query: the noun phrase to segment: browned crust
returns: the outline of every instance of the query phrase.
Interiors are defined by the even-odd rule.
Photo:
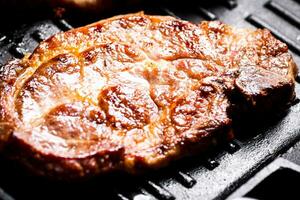
[[[163,57],[163,59],[182,67],[181,59],[187,59],[185,64],[195,62],[188,60],[190,55],[191,59],[212,60],[212,68],[216,64],[238,72],[234,74],[221,74],[226,78],[223,80],[210,80],[201,86],[201,98],[205,100],[211,96],[205,97],[206,84],[213,88],[212,98],[218,97],[226,100],[220,102],[225,111],[225,117],[220,117],[217,122],[204,126],[200,125],[186,130],[181,126],[178,130],[183,132],[181,137],[177,138],[175,146],[164,151],[161,145],[163,154],[158,154],[154,157],[141,156],[126,153],[124,146],[113,142],[105,148],[87,156],[71,157],[41,151],[30,143],[26,131],[32,131],[21,128],[22,124],[15,110],[15,100],[20,91],[29,80],[32,75],[38,73],[49,73],[41,71],[43,67],[47,68],[52,63],[59,65],[62,61],[63,66],[67,66],[72,57],[91,56],[92,48],[96,46],[100,48],[116,48],[117,53],[122,53],[125,57],[120,59],[134,58],[134,62],[139,62],[144,55],[133,51],[121,41],[116,47],[112,44],[106,45],[107,39],[99,39],[102,28],[105,24],[109,24],[121,19],[129,19],[134,18],[134,23],[145,23],[144,18],[153,22],[172,22],[170,26],[172,30],[182,29],[183,33],[187,29],[198,29],[198,26],[186,22],[178,21],[171,17],[155,16],[146,16],[141,12],[136,14],[122,15],[100,21],[90,25],[55,35],[40,44],[28,58],[13,61],[3,67],[0,72],[0,149],[5,146],[3,153],[14,159],[19,160],[38,175],[51,176],[58,178],[73,178],[84,177],[115,170],[123,170],[134,173],[146,168],[158,168],[166,165],[171,161],[192,153],[202,151],[217,143],[232,139],[233,135],[231,131],[231,120],[227,113],[227,109],[230,109],[230,105],[223,94],[231,92],[234,87],[240,88],[240,93],[255,107],[257,103],[264,111],[289,102],[295,95],[294,88],[297,69],[292,57],[288,54],[286,45],[278,41],[266,30],[257,30],[254,34],[261,36],[261,40],[271,43],[265,45],[268,49],[267,56],[276,59],[282,59],[279,66],[274,67],[273,61],[258,61],[247,55],[248,52],[257,53],[257,46],[241,49],[232,45],[234,50],[240,50],[233,55],[219,53],[217,57],[210,55],[204,55],[188,43],[182,45],[182,58],[175,55]],[[212,45],[217,44],[214,51],[221,51],[221,47],[227,47],[227,42],[242,41],[243,35],[252,34],[251,30],[236,30],[218,22],[203,22],[199,27],[206,31]],[[272,74],[280,80],[271,83],[267,86],[262,86],[257,95],[246,90],[247,86],[253,80],[246,80],[242,86],[238,82],[233,85],[232,80],[237,81],[241,79],[242,73],[241,68],[233,65],[242,60],[245,61],[242,66],[252,66],[267,74]],[[188,102],[186,98],[178,99],[171,107],[175,107],[179,104],[192,104],[194,101]],[[138,127],[149,120],[146,115],[138,123],[129,125]],[[228,40],[222,40],[223,35],[229,35]],[[149,81],[154,81],[146,73],[145,77]],[[286,97],[277,102],[278,97],[283,95]],[[233,59],[232,64],[227,65],[228,60]],[[191,71],[187,71],[190,77],[194,76]],[[127,103],[134,111],[134,105]],[[212,69],[214,73],[219,73],[216,69]],[[163,102],[157,101],[156,106]],[[264,108],[268,104],[271,108]],[[125,125],[121,125],[126,132]],[[68,64],[63,63],[66,59]],[[144,95],[138,93],[133,95]],[[21,77],[26,77],[24,81]],[[100,101],[105,103],[105,99]],[[111,93],[102,93],[106,95]]]

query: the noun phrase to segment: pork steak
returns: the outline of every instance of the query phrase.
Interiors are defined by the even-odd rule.
[[[58,178],[80,178],[117,170],[122,170],[133,173],[149,168],[156,168],[166,165],[170,161],[192,153],[201,151],[222,141],[233,139],[231,128],[232,118],[230,112],[232,105],[229,97],[234,93],[240,95],[248,105],[249,109],[264,112],[284,106],[295,97],[294,90],[296,67],[286,45],[273,37],[268,30],[238,29],[217,21],[203,22],[196,24],[166,16],[150,16],[141,12],[109,18],[96,23],[57,34],[42,42],[32,54],[20,60],[13,60],[1,68],[0,75],[0,148],[3,154],[20,161],[37,174]]]

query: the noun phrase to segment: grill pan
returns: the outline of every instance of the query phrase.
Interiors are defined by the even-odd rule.
[[[274,113],[269,119],[247,119],[243,123],[237,124],[238,130],[237,138],[233,141],[219,147],[209,154],[190,157],[173,163],[168,167],[163,169],[149,172],[140,176],[132,176],[120,173],[113,174],[97,177],[91,180],[76,182],[57,182],[33,176],[27,173],[16,164],[1,158],[0,163],[0,199],[8,200],[31,199],[92,199],[149,200],[156,199],[160,200],[215,199],[225,199],[236,189],[242,185],[258,171],[286,151],[300,140],[300,107],[298,96],[289,109],[281,113]],[[42,15],[41,19],[33,18],[23,20],[19,19],[10,23],[6,21],[0,31],[0,66],[13,58],[22,58],[27,52],[32,52],[39,42],[60,31],[64,31],[72,28],[90,23],[97,20],[118,14],[133,12],[143,10],[148,14],[170,15],[197,23],[202,20],[219,20],[238,27],[268,28],[280,40],[287,43],[296,63],[300,67],[300,2],[296,0],[254,0],[250,1],[244,0],[221,0],[208,3],[190,3],[190,5],[182,5],[174,4],[169,1],[156,5],[147,5],[116,10],[96,18],[91,17],[85,18],[68,17],[59,19]],[[297,76],[296,93],[300,94],[299,76]],[[291,158],[300,164],[300,158],[294,155],[290,156],[285,158]],[[294,147],[300,149],[300,145],[298,144]]]

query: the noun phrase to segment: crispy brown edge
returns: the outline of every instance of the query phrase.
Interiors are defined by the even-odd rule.
[[[14,128],[17,123],[15,116],[11,109],[11,103],[9,100],[13,95],[14,85],[20,73],[12,73],[17,66],[21,66],[23,70],[27,68],[21,63],[25,63],[32,58],[39,47],[37,47],[33,54],[29,58],[24,58],[22,61],[18,60],[11,61],[1,69],[0,74],[0,128],[0,147],[9,146],[5,150],[11,158],[22,161],[30,170],[39,175],[54,177],[60,179],[72,179],[109,171],[117,170],[124,167],[122,161],[118,159],[118,155],[122,154],[122,148],[116,150],[112,153],[116,153],[117,158],[114,158],[116,162],[114,162],[110,159],[104,161],[104,163],[96,164],[95,168],[84,171],[84,167],[86,167],[89,162],[95,162],[92,157],[90,157],[79,159],[63,159],[49,155],[44,155],[38,152],[29,145],[13,136]],[[233,139],[233,134],[229,123],[223,126],[221,130],[216,130],[208,134],[210,136],[201,138],[194,142],[187,142],[182,145],[179,145],[177,151],[168,155],[167,160],[166,158],[162,159],[151,165],[145,166],[143,160],[137,161],[134,166],[125,168],[128,172],[135,173],[150,168],[156,169],[165,166],[170,162],[190,154],[202,152],[206,150],[210,147],[216,144]],[[293,91],[294,93],[295,78],[297,71],[296,65],[292,58],[289,60],[289,72],[288,76],[293,84]],[[111,21],[124,17],[144,15],[143,11],[135,14],[120,15],[94,23],[82,28],[91,27],[104,22]],[[51,42],[51,41],[54,36],[41,43],[42,44]],[[95,156],[99,160],[105,156],[105,154]],[[81,28],[70,30],[71,31],[76,31],[81,29]],[[199,145],[200,140],[201,140],[201,144]],[[168,18],[173,19],[173,17]]]

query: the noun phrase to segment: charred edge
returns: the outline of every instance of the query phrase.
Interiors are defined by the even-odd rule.
[[[236,7],[237,7],[238,4],[236,0],[225,0],[224,3],[224,4],[227,8],[232,9]]]
[[[235,153],[236,151],[240,149],[239,143],[238,145],[235,141],[232,141],[230,142],[229,143],[225,145],[225,150],[231,154]]]
[[[192,188],[196,183],[196,180],[188,174],[185,173],[181,171],[179,171],[176,175],[175,177],[179,183],[180,183],[184,186],[188,188]]]
[[[267,96],[270,98],[262,98],[258,96],[255,98],[256,104],[255,106],[250,102],[240,93],[236,89],[233,93],[230,98],[233,105],[231,112],[231,116],[233,120],[233,125],[235,129],[240,127],[239,123],[247,123],[247,121],[251,120],[262,125],[261,122],[264,121],[265,125],[268,122],[275,121],[284,116],[285,114],[292,105],[292,103],[295,99],[293,87],[289,88],[287,86],[278,90],[274,90]],[[267,121],[265,119],[267,116]]]
[[[20,59],[24,57],[26,53],[26,49],[23,48],[18,45],[13,45],[9,50],[10,53],[15,57]]]
[[[209,158],[204,161],[204,165],[207,169],[212,170],[219,166],[219,164],[216,160]]]
[[[200,7],[197,8],[197,9],[201,16],[202,15],[205,19],[210,20],[217,20],[218,18],[215,14],[211,12],[204,8]]]
[[[55,20],[54,22],[57,26],[59,28],[64,31],[66,31],[74,28],[73,27],[73,26],[69,24],[66,20],[62,19],[58,19],[60,20]]]
[[[170,192],[158,185],[151,181],[147,181],[146,188],[151,194],[159,199],[164,200],[175,200],[175,198]]]
[[[300,18],[292,12],[290,11],[280,3],[276,1],[268,1],[265,6],[269,9],[276,13],[277,14],[281,16],[291,23],[299,27],[300,27]]]
[[[288,45],[290,49],[297,53],[298,54],[300,54],[300,45],[298,45],[296,41],[294,41],[291,39],[287,37],[281,33],[275,28],[269,24],[261,18],[255,15],[250,15],[245,19],[249,22],[255,26],[259,27],[260,28],[264,28],[268,29],[277,37]]]

